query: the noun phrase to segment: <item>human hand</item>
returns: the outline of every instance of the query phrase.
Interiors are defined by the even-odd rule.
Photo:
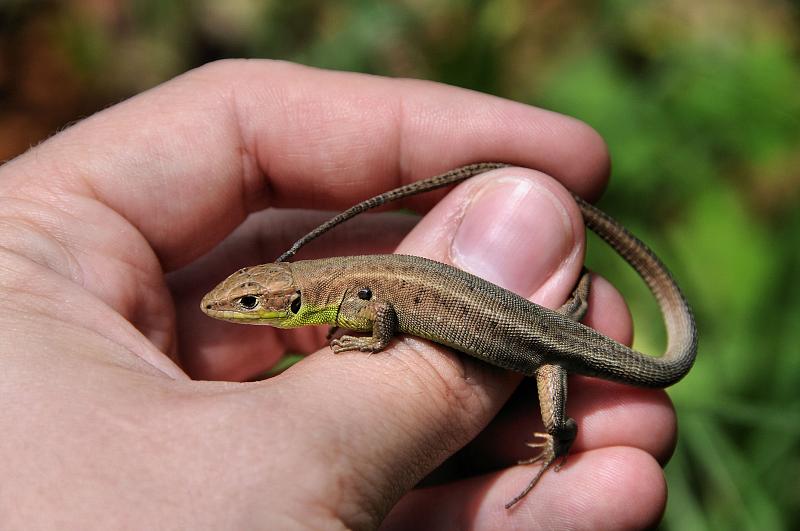
[[[400,528],[413,522],[417,527],[643,527],[656,522],[664,508],[666,491],[659,463],[669,458],[675,435],[675,417],[665,393],[573,377],[568,411],[581,427],[566,468],[544,476],[535,490],[510,512],[502,508],[528,481],[536,468],[512,466],[531,452],[522,443],[541,427],[534,392],[524,385],[497,419],[492,421],[521,379],[424,341],[403,337],[378,354],[333,354],[321,344],[324,331],[243,327],[209,320],[197,309],[201,294],[239,266],[270,261],[322,217],[310,212],[270,211],[253,215],[226,242],[201,259],[252,213],[265,207],[339,209],[370,195],[471,162],[497,160],[541,170],[503,169],[470,180],[444,198],[400,244],[398,251],[454,264],[550,307],[558,306],[568,295],[582,266],[584,229],[570,195],[546,173],[580,194],[592,196],[603,186],[608,165],[604,144],[595,133],[575,120],[501,99],[431,83],[321,71],[283,63],[233,60],[201,68],[83,121],[0,168],[0,360],[3,376],[1,527],[134,528],[373,527]],[[350,233],[331,233],[305,252],[327,255],[392,251],[409,219],[379,215],[353,220]],[[594,284],[587,323],[622,341],[630,341],[631,322],[620,296],[599,278]],[[278,377],[253,384],[203,380],[243,380],[271,367],[285,350],[316,352]],[[418,481],[472,439],[454,466],[441,467],[436,484],[408,492]],[[419,197],[408,203],[423,208],[436,197]],[[463,470],[484,472],[464,480]]]

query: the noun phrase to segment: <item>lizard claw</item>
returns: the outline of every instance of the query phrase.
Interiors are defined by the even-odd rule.
[[[555,472],[559,472],[564,465],[566,464],[567,460],[568,454],[564,454],[562,458],[559,463],[556,464],[553,468]]]
[[[542,449],[539,454],[531,458],[521,460],[517,461],[519,465],[526,465],[535,463],[542,460],[551,463],[556,459],[554,440],[553,436],[547,433],[537,432],[533,436],[543,440],[540,442],[526,442],[525,445],[532,448],[540,448]]]
[[[542,442],[529,442],[523,443],[527,446],[533,448],[546,448],[549,446],[553,447],[553,438],[550,434],[546,433],[539,432],[535,432],[533,437],[543,439]]]

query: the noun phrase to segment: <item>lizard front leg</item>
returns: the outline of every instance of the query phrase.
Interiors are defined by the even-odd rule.
[[[330,346],[334,353],[339,353],[349,351],[376,352],[385,348],[394,336],[398,328],[398,317],[391,304],[383,302],[374,302],[364,308],[372,323],[372,336],[361,337],[345,335],[330,342]]]

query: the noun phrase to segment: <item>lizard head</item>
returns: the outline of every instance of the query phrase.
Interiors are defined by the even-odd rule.
[[[208,315],[215,318],[228,321],[253,324],[264,324],[279,327],[287,327],[298,326],[294,322],[301,310],[301,293],[297,287],[288,263],[271,263],[241,269],[232,274],[202,298],[201,310]]]

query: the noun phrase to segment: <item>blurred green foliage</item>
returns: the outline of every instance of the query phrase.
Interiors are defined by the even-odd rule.
[[[677,453],[667,469],[670,497],[664,529],[775,529],[796,527],[800,521],[800,186],[800,16],[796,2],[773,0],[670,0],[540,1],[508,0],[288,1],[232,0],[227,1],[145,0],[134,2],[50,2],[4,0],[4,40],[24,44],[26,39],[47,39],[76,75],[81,101],[89,98],[96,109],[211,59],[237,56],[282,58],[322,67],[438,80],[550,108],[583,119],[603,134],[613,156],[613,180],[601,205],[635,231],[670,264],[695,307],[701,332],[700,354],[695,370],[670,392],[676,403],[681,427]],[[591,242],[590,266],[609,276],[628,296],[637,321],[637,346],[658,352],[664,339],[655,306],[642,284],[604,246]],[[34,38],[22,31],[34,26]]]

